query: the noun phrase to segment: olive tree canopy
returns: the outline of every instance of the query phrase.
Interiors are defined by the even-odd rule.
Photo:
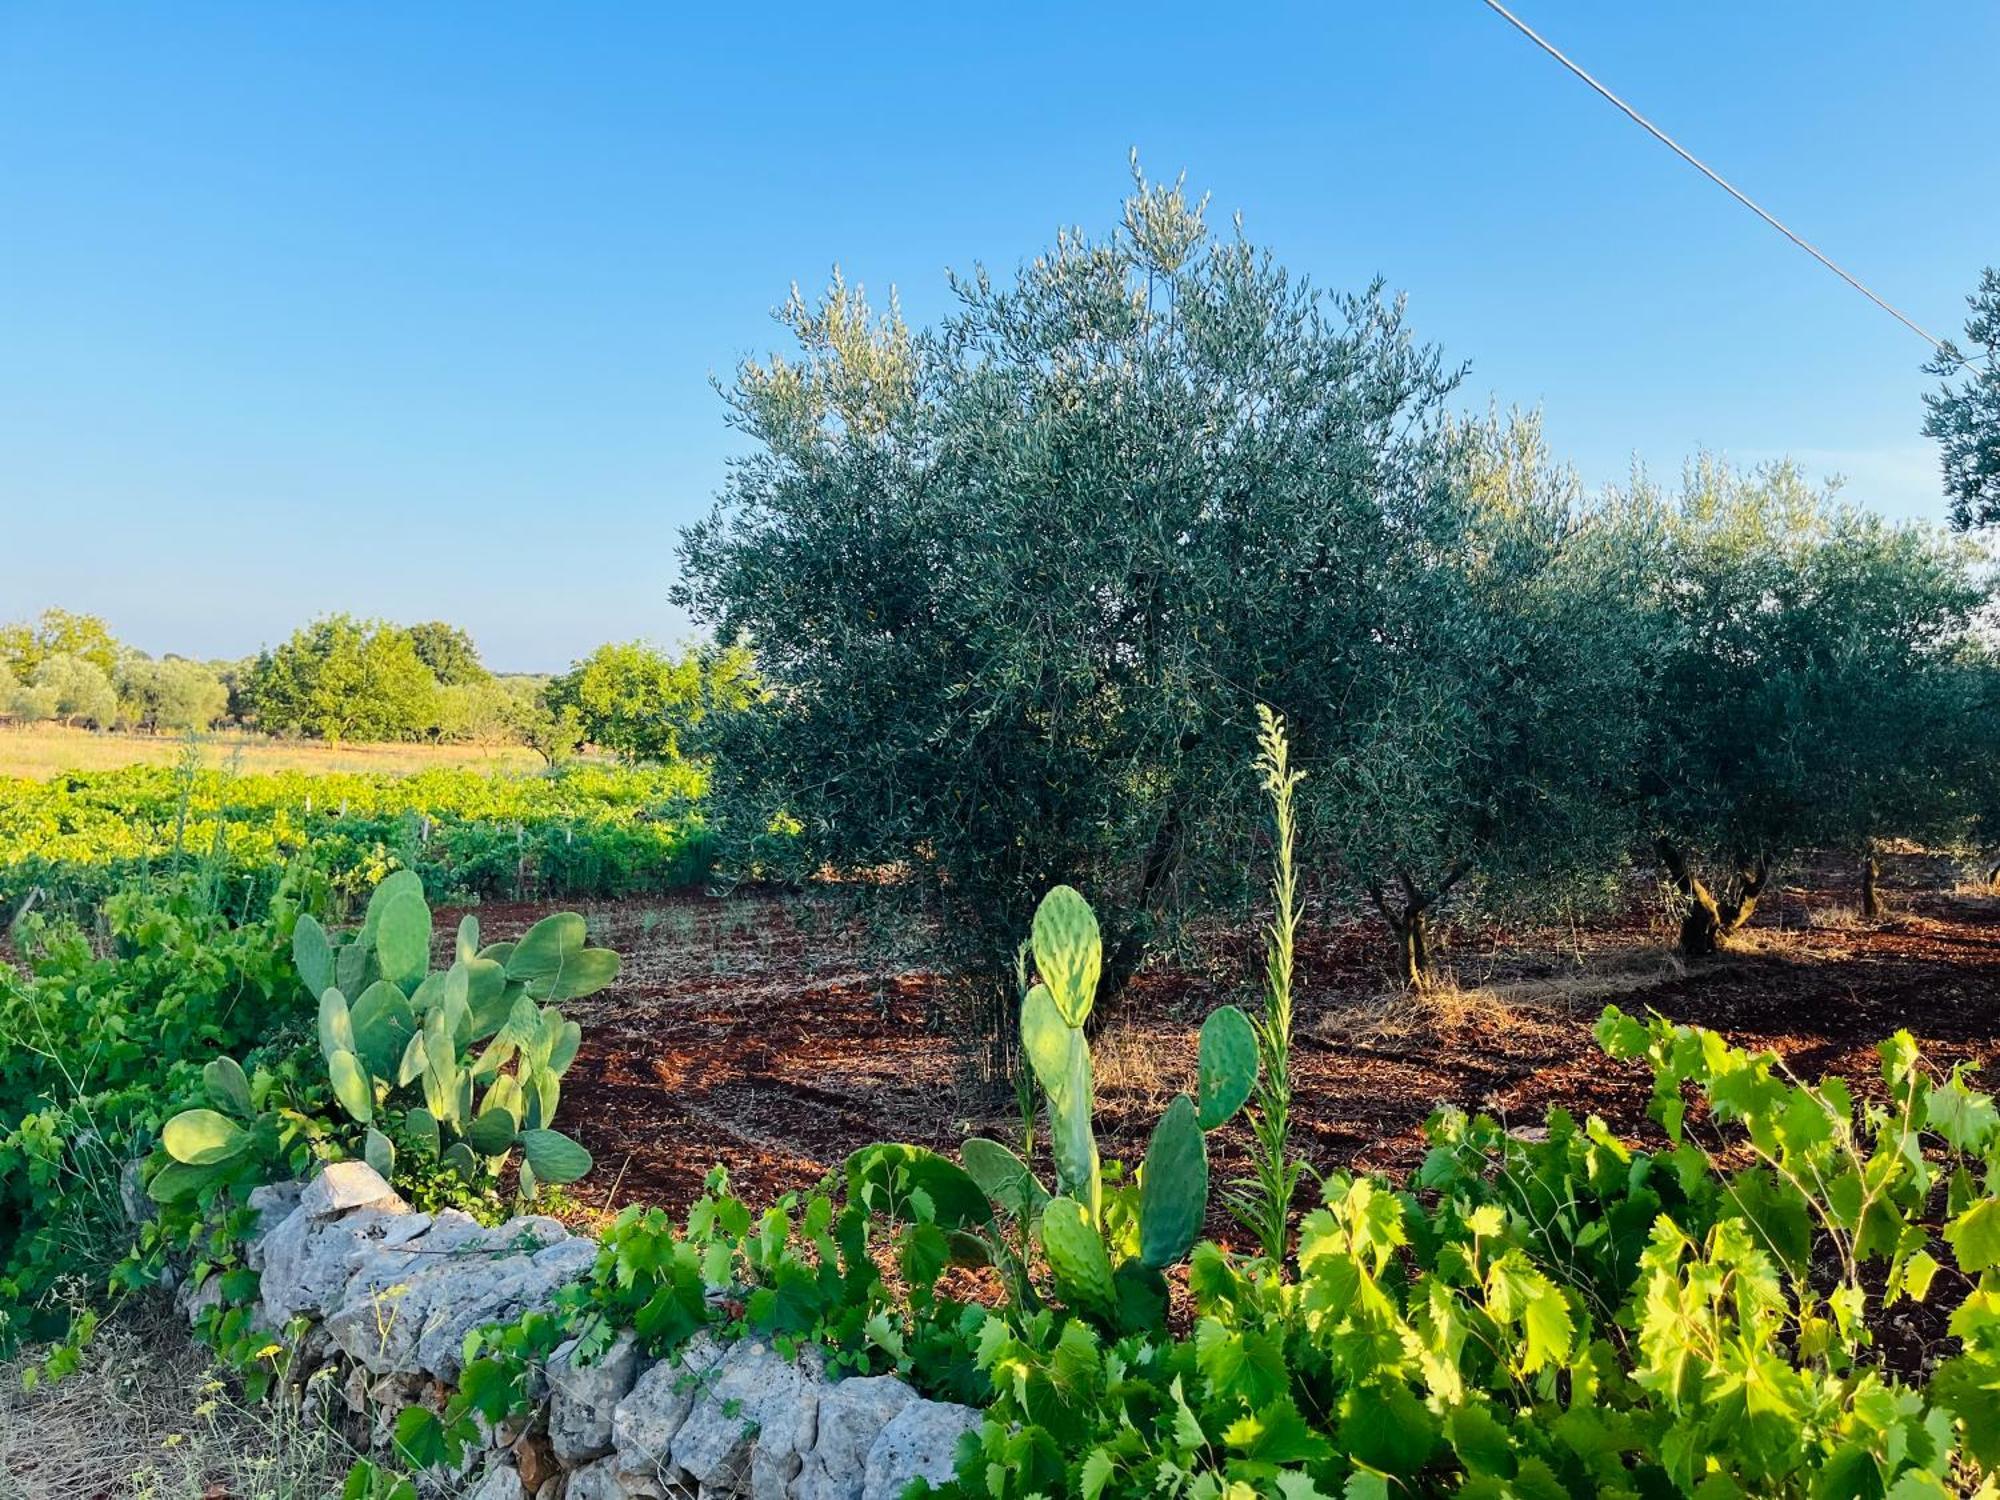
[[[870,888],[933,909],[959,954],[1001,984],[1039,896],[1058,881],[1080,888],[1106,923],[1114,990],[1174,906],[1225,872],[1247,798],[1256,702],[1286,711],[1302,747],[1337,724],[1402,555],[1422,546],[1455,473],[1441,405],[1456,378],[1379,288],[1333,297],[1292,276],[1240,232],[1212,231],[1200,202],[1141,178],[1113,233],[1071,233],[1009,277],[978,270],[951,280],[957,308],[934,329],[914,332],[838,279],[817,305],[795,295],[782,312],[798,353],[744,365],[730,398],[734,420],[752,440],[709,518],[684,533],[677,600],[726,641],[752,644],[769,701],[721,725],[715,794],[742,833],[797,825],[800,868],[901,877]]]

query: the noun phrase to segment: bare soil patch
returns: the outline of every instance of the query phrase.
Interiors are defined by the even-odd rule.
[[[1875,1078],[1877,1041],[1907,1027],[1935,1061],[1993,1069],[2000,1056],[2000,901],[1960,885],[1946,862],[1906,856],[1889,862],[1895,914],[1872,925],[1842,914],[1838,871],[1822,871],[1771,896],[1729,954],[1685,966],[1669,950],[1670,928],[1643,909],[1581,930],[1459,933],[1445,958],[1449,979],[1423,995],[1392,995],[1385,985],[1381,931],[1363,920],[1315,922],[1303,936],[1296,1070],[1298,1142],[1314,1168],[1406,1172],[1422,1157],[1421,1123],[1448,1103],[1534,1124],[1553,1106],[1602,1116],[1627,1138],[1658,1139],[1644,1113],[1651,1083],[1643,1068],[1612,1063],[1596,1048],[1590,1029],[1605,1003],[1715,1028],[1742,1045],[1774,1048],[1805,1074]],[[573,1007],[586,1039],[566,1083],[563,1116],[599,1160],[582,1193],[591,1208],[646,1201],[679,1212],[718,1163],[751,1202],[814,1183],[859,1145],[895,1138],[949,1150],[972,1131],[1015,1132],[1009,1109],[966,1094],[938,975],[880,965],[826,904],[803,898],[687,896],[584,906],[594,940],[620,949],[627,963],[618,985]],[[1135,1162],[1167,1096],[1192,1084],[1196,1027],[1217,1003],[1255,1004],[1256,934],[1217,933],[1196,963],[1158,964],[1137,978],[1100,1042],[1100,1131],[1107,1154]],[[478,910],[488,940],[517,935],[546,908],[491,904]],[[1237,1125],[1219,1139],[1218,1178],[1238,1170],[1244,1140]]]

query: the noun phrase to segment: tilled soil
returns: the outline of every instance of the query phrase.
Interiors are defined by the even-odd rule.
[[[1667,948],[1668,929],[1642,912],[1582,930],[1457,933],[1444,961],[1458,981],[1424,997],[1391,996],[1383,979],[1378,929],[1361,920],[1316,924],[1302,935],[1295,1066],[1297,1142],[1314,1168],[1406,1171],[1422,1158],[1421,1123],[1447,1103],[1533,1124],[1552,1106],[1601,1115],[1627,1138],[1653,1140],[1645,1069],[1605,1059],[1590,1034],[1604,1003],[1712,1027],[1744,1045],[1775,1048],[1806,1076],[1877,1077],[1876,1042],[1907,1027],[1934,1061],[1992,1069],[2000,1056],[2000,899],[1946,889],[1943,866],[1916,857],[1896,863],[1895,915],[1864,925],[1839,906],[1849,895],[1821,882],[1784,888],[1720,959],[1685,967]],[[617,985],[569,1008],[586,1029],[582,1050],[566,1081],[562,1115],[599,1163],[581,1193],[590,1208],[645,1202],[679,1212],[717,1164],[752,1204],[815,1182],[857,1146],[892,1138],[948,1149],[974,1131],[1017,1133],[1009,1108],[968,1091],[944,983],[920,968],[884,967],[824,900],[741,894],[720,900],[694,896],[584,905],[595,942],[619,949],[626,965]],[[1192,1083],[1197,1025],[1217,1003],[1256,1005],[1256,933],[1217,934],[1196,963],[1159,964],[1136,979],[1097,1044],[1101,1138],[1107,1155],[1134,1161],[1166,1100]],[[489,904],[478,911],[487,940],[515,936],[545,908]],[[1244,1142],[1239,1123],[1217,1140],[1217,1178],[1235,1175]]]

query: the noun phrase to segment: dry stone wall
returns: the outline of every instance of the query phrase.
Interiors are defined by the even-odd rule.
[[[458,1476],[425,1478],[430,1491],[489,1500],[739,1500],[895,1500],[914,1478],[949,1478],[959,1438],[981,1421],[973,1408],[927,1400],[896,1376],[829,1378],[815,1353],[789,1360],[759,1340],[723,1344],[704,1331],[665,1360],[650,1360],[630,1334],[621,1334],[595,1363],[578,1363],[574,1340],[553,1352],[536,1386],[532,1412],[490,1432]],[[398,1411],[412,1401],[440,1407],[459,1375],[466,1334],[549,1305],[556,1291],[588,1275],[598,1246],[548,1216],[520,1216],[488,1229],[460,1212],[415,1213],[365,1163],[333,1163],[310,1181],[260,1188],[251,1198],[259,1217],[247,1261],[261,1276],[259,1319],[275,1331],[300,1317],[308,1320],[295,1373],[321,1413],[367,1419],[375,1441],[386,1444]]]

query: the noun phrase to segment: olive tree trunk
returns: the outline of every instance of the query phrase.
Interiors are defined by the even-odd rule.
[[[1871,844],[1864,852],[1860,865],[1860,912],[1864,920],[1877,920],[1883,915],[1883,908],[1878,889],[1879,867],[1877,855]]]
[[[1393,973],[1397,983],[1412,989],[1429,977],[1432,967],[1429,943],[1429,915],[1468,870],[1463,862],[1453,866],[1436,889],[1428,893],[1421,890],[1407,871],[1398,870],[1396,879],[1400,890],[1401,902],[1392,902],[1378,883],[1371,883],[1368,893],[1388,926],[1392,937]]]
[[[1663,836],[1656,841],[1656,851],[1676,887],[1687,902],[1677,945],[1685,957],[1708,957],[1719,951],[1727,935],[1749,923],[1770,876],[1770,868],[1767,856],[1739,857],[1723,900],[1717,899],[1690,863],[1684,851]]]

